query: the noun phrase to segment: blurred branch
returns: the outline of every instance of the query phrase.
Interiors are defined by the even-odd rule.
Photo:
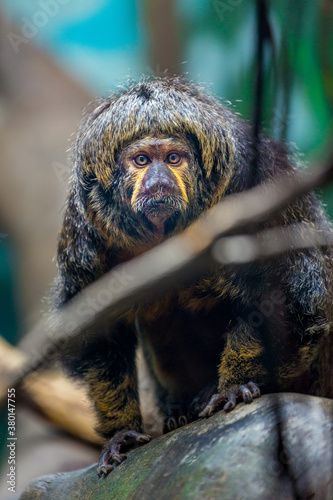
[[[224,265],[233,264],[243,264],[263,259],[273,258],[287,252],[292,251],[315,247],[323,247],[333,245],[333,231],[324,231],[319,229],[312,223],[300,223],[282,227],[269,229],[253,235],[246,234],[221,238],[217,240],[212,249],[214,259]]]
[[[25,379],[20,392],[20,402],[22,401],[35,410],[53,424],[80,439],[95,444],[99,443],[102,441],[93,430],[97,422],[94,411],[88,402],[88,398],[84,389],[69,379],[59,372],[52,370],[37,375],[32,373]],[[27,362],[27,357],[23,352],[7,343],[1,336],[0,338],[0,359],[1,363],[0,376],[0,395],[1,399],[7,399],[7,389],[13,386],[8,382],[12,377],[13,372],[17,373]]]
[[[165,73],[173,74],[182,73],[179,69],[179,65],[181,61],[180,47],[179,43],[178,22],[175,5],[175,0],[145,0],[145,14],[151,38],[150,49],[151,50],[150,57],[152,68],[148,68],[153,75],[158,76],[165,76]]]
[[[245,192],[229,196],[202,216],[184,231],[144,254],[115,268],[77,295],[56,314],[46,318],[36,325],[28,334],[32,338],[33,351],[40,353],[34,360],[31,355],[25,364],[10,381],[11,388],[21,382],[27,374],[49,362],[64,343],[70,341],[75,343],[83,334],[93,331],[94,336],[98,335],[98,327],[107,317],[111,326],[127,310],[143,300],[153,300],[159,297],[166,291],[199,277],[215,262],[212,248],[217,238],[238,234],[245,231],[250,224],[254,226],[270,219],[299,196],[333,179],[333,160],[321,168],[313,169],[293,179],[284,175]],[[104,300],[96,300],[102,295]]]

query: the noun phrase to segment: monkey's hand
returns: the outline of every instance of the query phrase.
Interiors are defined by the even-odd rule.
[[[97,470],[97,474],[99,477],[108,475],[113,470],[115,465],[121,464],[127,457],[126,452],[135,447],[149,442],[152,439],[149,435],[129,430],[117,433],[109,442],[102,452],[100,456]]]
[[[245,402],[243,403],[250,403],[261,395],[260,390],[256,384],[251,381],[250,380],[247,384],[241,385],[236,389],[229,391],[222,391],[214,394],[211,398],[206,406],[199,414],[199,418],[209,417],[219,410],[221,409],[223,403],[223,409],[226,413],[234,409],[237,403],[237,398]]]
[[[263,360],[264,349],[261,340],[256,336],[256,332],[247,323],[239,322],[235,327],[226,334],[226,344],[221,356],[221,360],[218,369],[218,386],[217,390],[210,398],[203,409],[199,414],[199,417],[209,417],[217,411],[221,409],[228,412],[234,409],[238,400],[250,403],[261,395],[258,385],[262,385],[267,375],[264,365]]]
[[[163,431],[164,434],[174,430],[198,419],[199,418],[199,414],[205,407],[218,390],[218,383],[217,380],[210,383],[202,389],[192,401],[188,405],[186,402],[178,403],[168,401],[165,408],[164,424]]]

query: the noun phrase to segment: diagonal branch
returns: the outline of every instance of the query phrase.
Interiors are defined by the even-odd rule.
[[[237,195],[230,195],[197,220],[182,233],[168,240],[142,255],[112,270],[75,297],[55,315],[51,315],[40,322],[28,333],[35,356],[30,355],[26,365],[8,381],[10,388],[20,383],[27,374],[53,360],[57,350],[67,341],[76,342],[81,335],[94,329],[94,335],[98,335],[98,327],[107,317],[111,325],[133,305],[143,300],[157,298],[166,291],[199,277],[215,262],[212,247],[218,238],[242,233],[251,224],[258,224],[268,220],[299,196],[333,179],[333,160],[323,167],[311,170],[295,178],[290,178],[283,175],[274,180]]]

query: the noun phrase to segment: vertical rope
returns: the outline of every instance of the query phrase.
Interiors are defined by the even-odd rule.
[[[264,0],[256,0],[257,34],[257,68],[253,125],[253,156],[251,170],[252,186],[258,181],[258,167],[260,144],[260,136],[263,106],[264,84],[264,54],[265,46],[270,47],[273,58],[274,50],[273,33],[270,25],[269,18],[268,1]],[[275,418],[278,441],[277,446],[277,459],[282,468],[282,475],[290,479],[295,500],[302,500],[297,490],[297,483],[292,470],[289,465],[288,460],[281,461],[281,457],[287,457],[283,434],[284,426],[284,420],[279,399],[275,407]],[[272,367],[276,364],[271,362],[274,358],[271,335],[272,331],[269,318],[266,318],[262,328],[262,339],[266,353],[267,364],[266,369],[269,375],[274,376],[272,372]]]

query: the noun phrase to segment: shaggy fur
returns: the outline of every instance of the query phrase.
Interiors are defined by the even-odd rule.
[[[165,418],[165,431],[197,418],[200,411],[207,416],[219,408],[208,402],[213,395],[233,407],[233,398],[240,396],[248,403],[258,395],[250,380],[265,390],[288,390],[331,396],[332,385],[323,374],[323,364],[329,361],[321,353],[328,336],[332,319],[332,250],[316,248],[287,254],[274,260],[238,267],[217,265],[199,281],[130,312],[110,336],[105,325],[105,336],[81,345],[64,357],[64,363],[72,373],[86,380],[100,420],[98,431],[108,440],[117,432],[131,429],[141,432],[135,361],[135,351],[139,337],[155,383],[158,399]],[[203,212],[231,193],[241,192],[282,172],[287,180],[297,174],[297,167],[284,145],[268,138],[260,137],[256,175],[252,175],[252,129],[198,86],[179,79],[156,79],[139,82],[105,99],[83,120],[75,146],[72,182],[58,249],[58,275],[56,280],[54,302],[59,307],[108,270],[157,244],[154,224],[139,211],[150,199],[135,201],[146,171],[128,176],[122,161],[123,151],[137,140],[173,138],[182,141],[190,151],[189,167],[182,175],[175,172],[180,194],[172,201],[178,209],[165,233],[166,238],[184,229]],[[317,198],[311,193],[291,205],[267,226],[283,226],[302,221],[315,223],[321,231],[330,227]]]

